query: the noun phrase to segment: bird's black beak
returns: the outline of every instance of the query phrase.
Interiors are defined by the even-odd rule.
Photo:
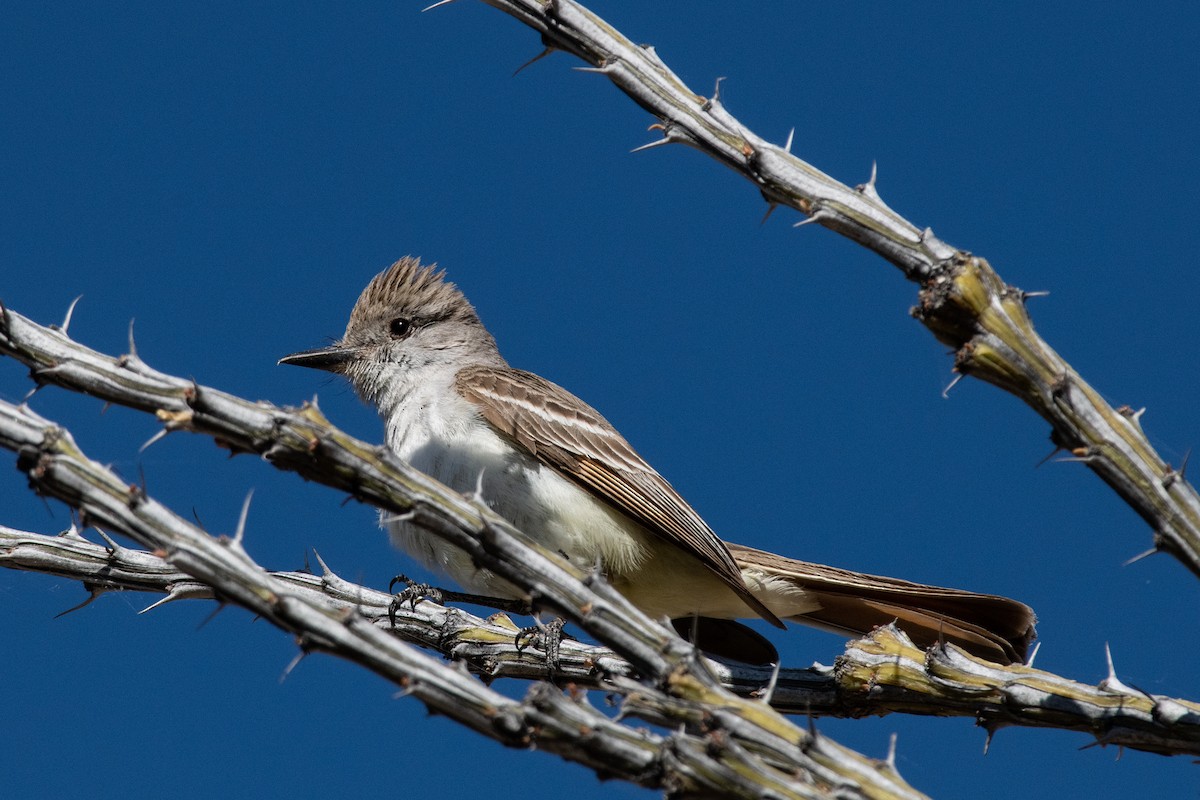
[[[276,363],[294,365],[318,369],[336,373],[342,373],[348,363],[359,357],[359,348],[334,345],[328,347],[309,350],[293,353],[282,358]]]

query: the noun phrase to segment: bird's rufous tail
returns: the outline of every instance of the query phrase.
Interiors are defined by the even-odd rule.
[[[927,647],[942,641],[951,642],[976,655],[1001,663],[1023,662],[1035,635],[1035,614],[1029,606],[1009,598],[921,584],[809,563],[735,544],[728,544],[735,561],[741,569],[796,584],[819,608],[786,619],[841,633],[861,635],[894,621],[918,646]]]

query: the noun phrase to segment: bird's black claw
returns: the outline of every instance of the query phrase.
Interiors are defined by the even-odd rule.
[[[519,652],[530,646],[539,648],[545,653],[548,669],[553,672],[559,665],[559,656],[561,643],[565,635],[563,631],[565,624],[565,619],[558,617],[548,623],[537,622],[534,626],[524,628],[518,632],[514,638],[514,644]]]
[[[389,584],[389,592],[399,583],[405,584],[405,588],[395,594],[389,606],[388,615],[390,623],[394,626],[396,613],[405,603],[409,604],[410,610],[415,611],[416,603],[426,598],[440,605],[443,601],[442,590],[430,584],[416,582],[401,574],[396,576]]]

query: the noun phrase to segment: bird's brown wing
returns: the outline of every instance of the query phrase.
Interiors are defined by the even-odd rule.
[[[783,628],[783,623],[751,593],[727,547],[676,491],[651,467],[599,413],[566,390],[529,372],[481,365],[459,371],[455,385],[461,396],[476,405],[485,420],[518,446],[599,497],[659,537],[691,554],[729,586],[751,609],[771,623]]]

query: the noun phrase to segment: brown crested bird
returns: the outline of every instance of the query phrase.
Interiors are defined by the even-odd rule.
[[[859,636],[893,620],[921,647],[945,640],[988,659],[1005,663],[1023,660],[1034,635],[1034,614],[1028,606],[1004,597],[936,587],[813,564],[722,541],[680,495],[657,473],[598,412],[564,389],[536,375],[509,367],[466,297],[435,268],[406,257],[375,277],[357,300],[343,338],[331,346],[289,355],[280,361],[344,374],[364,400],[376,406],[384,421],[388,446],[419,470],[464,493],[479,490],[489,506],[529,536],[582,568],[597,566],[612,585],[650,615],[671,618],[706,651],[751,662],[769,661],[773,653],[757,634],[727,620],[760,617],[781,628],[783,619]],[[518,599],[524,593],[437,537],[404,520],[387,522],[393,541],[426,566],[448,575],[469,591],[496,598]]]

